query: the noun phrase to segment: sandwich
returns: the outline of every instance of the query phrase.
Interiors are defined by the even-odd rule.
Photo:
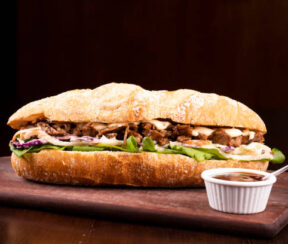
[[[96,186],[103,185],[123,185],[145,187],[196,187],[204,185],[201,174],[204,170],[215,168],[241,168],[266,170],[270,161],[274,163],[282,163],[286,158],[278,149],[272,149],[264,144],[265,124],[255,112],[243,104],[224,96],[185,89],[173,91],[148,91],[136,85],[121,83],[109,83],[92,90],[88,89],[71,90],[57,95],[29,103],[18,110],[8,119],[8,125],[17,130],[9,144],[12,153],[11,160],[14,169],[18,175],[30,180],[47,183],[60,184]]]

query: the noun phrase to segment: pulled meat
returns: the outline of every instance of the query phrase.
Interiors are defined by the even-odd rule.
[[[69,135],[69,132],[71,132],[71,125],[68,123],[53,123],[49,124],[44,122],[39,122],[35,124],[37,125],[35,126],[41,127],[41,129],[45,131],[47,134],[55,136],[64,136]]]
[[[213,143],[215,143],[225,145],[229,145],[231,141],[232,138],[223,130],[225,129],[219,128],[221,129],[216,129],[209,138],[210,139],[211,139]]]
[[[132,130],[129,130],[128,133],[129,136],[134,136],[136,139],[137,143],[140,143],[141,142],[143,138],[140,133],[137,132]]]
[[[160,131],[156,130],[150,130],[147,136],[149,136],[152,140],[156,140],[157,141],[162,138],[165,138],[165,131],[163,130],[158,130]]]
[[[123,145],[126,146],[127,136],[128,136],[129,126],[127,126],[124,133],[123,141]]]
[[[191,137],[187,136],[178,136],[177,139],[177,141],[184,143],[187,141],[190,141],[191,139]]]
[[[234,138],[231,138],[230,145],[231,146],[235,147],[239,147],[241,145],[242,141],[242,136],[238,136]]]
[[[226,133],[224,129],[220,128],[214,131],[210,137],[209,135],[209,139],[211,139],[213,143],[218,144],[220,144],[234,147],[238,147],[242,144],[247,144],[253,141],[258,142],[262,142],[264,141],[263,134],[259,132],[256,132],[254,138],[251,140],[249,140],[249,136],[245,136],[243,135],[235,137],[232,137]],[[257,135],[257,139],[256,136],[256,134]]]
[[[178,124],[176,126],[177,132],[179,135],[183,135],[192,137],[192,134],[193,130],[191,126],[188,125],[184,125]]]
[[[122,124],[119,126],[117,125],[113,126],[109,126],[103,129],[102,129],[99,131],[98,132],[97,136],[100,137],[103,135],[108,134],[106,133],[116,132],[123,129],[124,128],[125,128],[129,125],[127,124]]]
[[[242,136],[241,143],[244,144],[248,144],[249,142],[249,136]]]
[[[115,124],[96,126],[95,123],[76,123],[56,122],[50,123],[42,121],[33,124],[29,124],[25,127],[20,129],[30,128],[34,126],[40,127],[48,134],[52,136],[67,136],[71,135],[78,136],[90,136],[99,138],[104,135],[108,138],[116,138],[119,140],[123,140],[123,144],[126,145],[126,141],[129,136],[134,136],[139,144],[145,136],[150,138],[155,141],[161,146],[169,144],[170,141],[177,141],[188,144],[196,140],[200,140],[203,142],[209,140],[213,143],[237,147],[243,144],[248,144],[252,142],[258,142],[263,143],[264,141],[263,133],[258,131],[254,131],[255,135],[251,140],[247,134],[246,134],[235,137],[232,137],[228,134],[226,132],[224,128],[210,128],[215,130],[209,136],[201,133],[193,136],[193,127],[189,125],[172,123],[165,129],[161,130],[157,129],[155,125],[148,122]]]
[[[261,132],[256,132],[254,138],[251,140],[254,142],[258,142],[263,143],[264,141],[264,134]]]
[[[96,131],[92,125],[92,123],[79,123],[78,125],[74,124],[71,129],[72,129],[72,134],[78,136],[96,136],[97,132]]]

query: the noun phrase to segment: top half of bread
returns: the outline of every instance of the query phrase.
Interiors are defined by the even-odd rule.
[[[136,85],[121,83],[109,83],[92,90],[91,89],[73,90],[62,93],[58,95],[32,102],[22,107],[9,118],[8,125],[15,129],[19,129],[29,122],[40,120],[68,122],[94,122],[115,123],[145,121],[155,119],[169,119],[175,122],[180,123],[207,126],[227,126],[231,127],[244,128],[266,132],[265,124],[257,114],[249,108],[243,104],[225,96],[220,96],[216,94],[202,93],[193,90],[185,89],[181,89],[174,91],[148,91]]]

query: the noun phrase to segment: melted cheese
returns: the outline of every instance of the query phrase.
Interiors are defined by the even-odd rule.
[[[99,131],[106,128],[107,126],[107,124],[101,123],[93,123],[92,125],[95,130]]]
[[[127,123],[110,123],[112,124],[107,124],[105,125],[109,128],[110,127],[121,127],[127,125]]]
[[[249,131],[249,140],[255,139],[254,138],[255,136],[255,132],[253,131]]]
[[[246,130],[247,131],[243,131],[243,136],[249,136],[249,140],[250,140],[254,139],[255,135],[255,132],[254,131],[250,131]]]
[[[115,138],[108,138],[104,135],[99,139],[93,140],[97,143],[95,144],[100,144],[115,145],[121,145],[123,144],[123,140],[118,140],[114,137]]]
[[[251,143],[247,145],[241,145],[240,147],[236,148],[229,153],[226,153],[221,150],[222,149],[226,148],[226,146],[218,144],[214,144],[202,145],[200,146],[195,143],[195,145],[189,145],[183,144],[179,142],[170,142],[171,145],[179,145],[188,147],[203,148],[216,149],[224,156],[229,159],[231,159],[243,161],[260,160],[265,159],[271,159],[274,157],[271,153],[271,149],[267,146],[260,143],[254,142]]]
[[[224,129],[224,130],[229,136],[233,137],[237,137],[242,135],[242,131],[238,129],[233,129],[235,128],[231,129]]]
[[[167,121],[152,120],[148,120],[150,121],[146,121],[154,125],[158,130],[162,130],[167,129],[170,124],[171,126],[171,123]]]
[[[251,160],[272,159],[273,157],[271,153],[271,149],[267,146],[263,144],[257,142],[253,142],[247,145],[241,145],[240,147],[234,148],[233,149],[230,153],[226,153],[219,149],[223,149],[227,146],[216,144],[209,145],[207,146],[203,146],[203,148],[216,148],[220,150],[218,151],[221,153],[226,157],[230,159],[241,160],[247,161]]]
[[[202,134],[208,137],[212,134],[214,130],[206,127],[195,127],[192,132],[192,135],[195,136],[199,136],[199,134]]]

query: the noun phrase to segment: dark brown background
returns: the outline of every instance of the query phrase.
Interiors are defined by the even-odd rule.
[[[260,0],[210,1],[178,0],[124,1],[60,0],[56,1],[18,0],[14,9],[16,22],[12,29],[16,31],[16,55],[17,59],[16,72],[12,73],[1,98],[3,107],[1,115],[1,155],[9,155],[8,142],[14,132],[5,125],[8,118],[16,109],[33,100],[52,95],[69,89],[80,88],[93,88],[109,81],[134,82],[148,89],[166,89],[189,88],[207,92],[214,92],[231,97],[244,103],[256,111],[264,120],[268,129],[266,143],[272,147],[278,147],[288,155],[287,131],[288,105],[286,84],[288,80],[288,0]]]

